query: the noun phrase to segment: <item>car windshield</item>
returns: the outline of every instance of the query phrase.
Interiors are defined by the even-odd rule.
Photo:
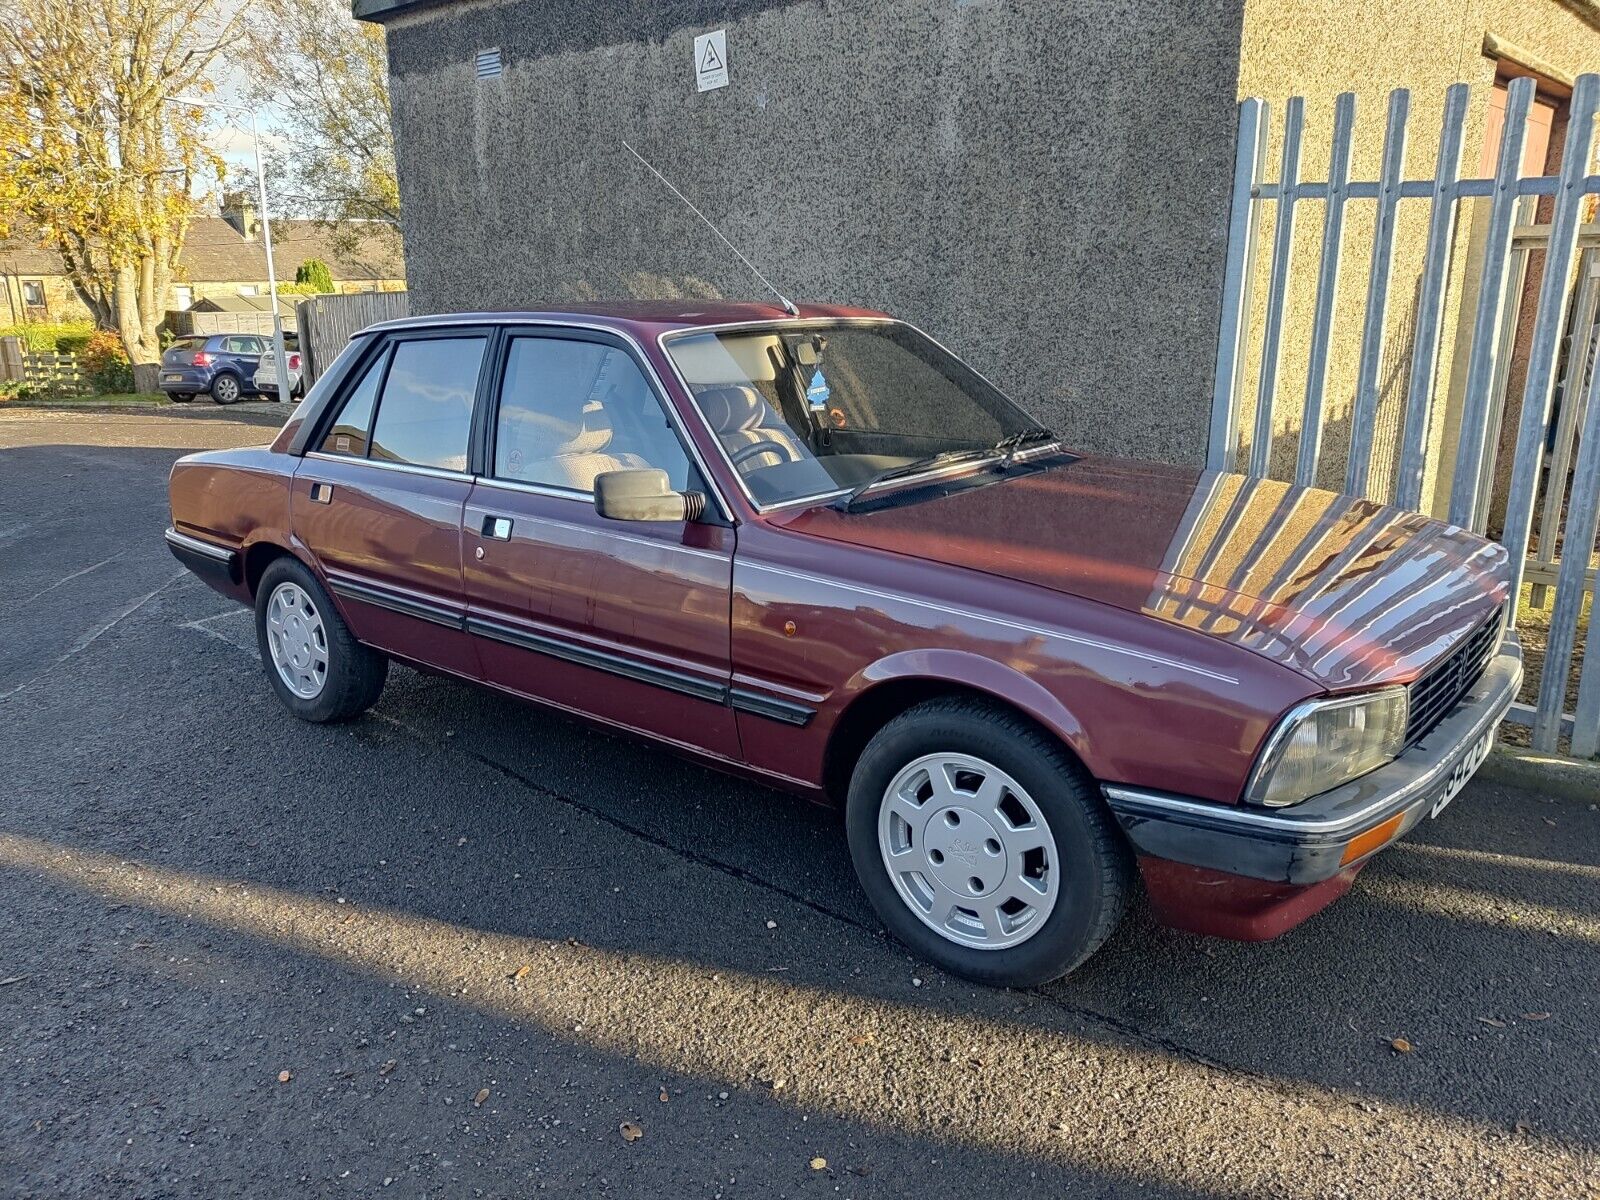
[[[958,359],[913,328],[898,322],[802,322],[671,336],[663,344],[754,501],[765,506],[862,490],[880,478],[905,477],[955,461],[981,460],[988,451],[1000,455],[1041,426]]]

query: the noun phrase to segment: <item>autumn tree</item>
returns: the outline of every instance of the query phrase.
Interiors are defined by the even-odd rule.
[[[276,152],[279,206],[337,224],[336,239],[352,243],[364,236],[393,237],[401,214],[390,119],[386,49],[381,27],[352,18],[349,0],[262,0],[251,7],[250,31],[256,99],[277,109],[273,125],[282,136],[282,149]]]
[[[204,73],[221,50],[237,39],[244,12],[229,0],[0,0],[0,196],[8,200],[0,220],[38,234],[62,255],[72,282],[99,324],[117,331],[133,363],[153,363],[161,357],[157,333],[188,225],[196,211],[196,179],[221,170],[221,163],[202,146],[200,109],[171,103],[174,97],[208,90]]]

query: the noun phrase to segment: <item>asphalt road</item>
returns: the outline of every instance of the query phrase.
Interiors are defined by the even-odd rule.
[[[350,726],[309,727],[286,716],[260,675],[249,616],[182,572],[163,546],[166,468],[181,450],[265,440],[270,432],[210,405],[187,410],[0,413],[0,1105],[0,1194],[25,1197],[310,1196],[754,1196],[1567,1197],[1600,1195],[1600,816],[1593,805],[1473,783],[1443,818],[1376,862],[1345,901],[1275,944],[1247,946],[1168,933],[1137,909],[1108,947],[1069,980],[1026,993],[979,989],[919,964],[883,935],[855,886],[837,817],[823,810],[450,681],[396,669],[376,710]]]

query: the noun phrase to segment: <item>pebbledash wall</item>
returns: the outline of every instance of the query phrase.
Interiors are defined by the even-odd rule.
[[[1225,245],[1242,0],[835,0],[801,3],[772,0],[440,0],[418,3],[361,0],[356,11],[386,25],[412,311],[521,307],[591,298],[762,295],[745,270],[621,146],[631,141],[794,298],[880,307],[928,329],[1081,446],[1198,463],[1203,455]],[[694,36],[725,27],[730,85],[696,91]],[[476,56],[498,48],[503,74],[479,79]]]
[[[355,0],[355,14],[386,25],[413,312],[531,306],[583,299],[691,296],[759,297],[755,281],[620,145],[625,138],[647,156],[793,297],[882,307],[931,331],[1081,447],[1198,464],[1205,457],[1239,97],[1267,97],[1278,121],[1288,94],[1307,96],[1306,176],[1325,179],[1333,94],[1358,93],[1357,175],[1374,168],[1388,89],[1414,88],[1412,160],[1429,168],[1444,85],[1460,78],[1473,86],[1465,173],[1474,174],[1496,74],[1533,72],[1553,88],[1600,61],[1600,0],[1126,0]],[[1371,221],[1351,213],[1328,393],[1331,421],[1349,408]],[[1314,259],[1301,266],[1287,316],[1280,402],[1290,423],[1305,358]],[[726,28],[729,86],[696,91],[694,37]],[[1402,217],[1393,294],[1404,295],[1420,253],[1420,224]],[[1470,279],[1475,221],[1467,218],[1457,236],[1458,276]],[[480,79],[477,56],[498,49],[502,72]],[[1433,434],[1436,461],[1454,444],[1449,420]],[[1390,336],[1405,353],[1405,311],[1398,305]],[[1447,326],[1444,377],[1453,390],[1453,326]],[[1320,226],[1320,211],[1301,219],[1302,242]],[[1327,461],[1342,463],[1335,429]]]

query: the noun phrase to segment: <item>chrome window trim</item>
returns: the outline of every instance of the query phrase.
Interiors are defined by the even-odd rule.
[[[764,504],[757,501],[701,409],[690,386],[666,344],[682,338],[722,332],[776,328],[804,328],[815,325],[839,327],[901,326],[921,336],[959,362],[1030,419],[1035,419],[1003,390],[935,338],[908,322],[892,317],[831,317],[819,316],[734,322],[711,325],[688,326],[662,332],[656,339],[658,347],[671,368],[687,400],[747,501],[761,515],[794,507],[809,506],[850,494],[853,489],[843,487],[817,494]],[[984,459],[928,469],[925,473],[888,480],[897,485],[908,485],[933,480],[976,469]],[[1023,461],[1040,454],[1059,450],[1061,442],[1056,440],[1015,456]]]
[[[708,558],[721,562],[730,562],[733,556],[731,551],[726,554],[649,538],[602,526],[581,524],[556,517],[540,515],[532,518],[542,524],[553,525],[587,534],[597,533],[609,537],[653,548]],[[592,509],[593,493],[479,476],[476,481],[482,487],[540,495],[582,503],[586,502]]]
[[[721,492],[695,439],[689,434],[661,376],[640,342],[627,330],[617,325],[600,322],[506,313],[478,313],[430,317],[409,317],[374,324],[362,330],[360,334],[379,334],[467,325],[503,326],[508,332],[515,326],[582,330],[615,336],[628,345],[654,385],[658,400],[664,407],[667,418],[698,468],[708,491],[724,520],[734,524],[734,515]]]
[[[1027,633],[1048,637],[1124,655],[1154,664],[1192,673],[1223,684],[1238,686],[1240,679],[1204,667],[1129,647],[1061,630],[1031,624],[937,603],[901,593],[894,593],[802,571],[774,567],[741,559],[737,565],[744,568],[845,589],[854,593],[907,604],[946,614],[977,620]]]
[[[332,454],[318,450],[306,452],[302,457],[327,462],[362,465],[395,472],[453,480],[474,481],[478,478],[469,472],[375,459],[361,456]]]

